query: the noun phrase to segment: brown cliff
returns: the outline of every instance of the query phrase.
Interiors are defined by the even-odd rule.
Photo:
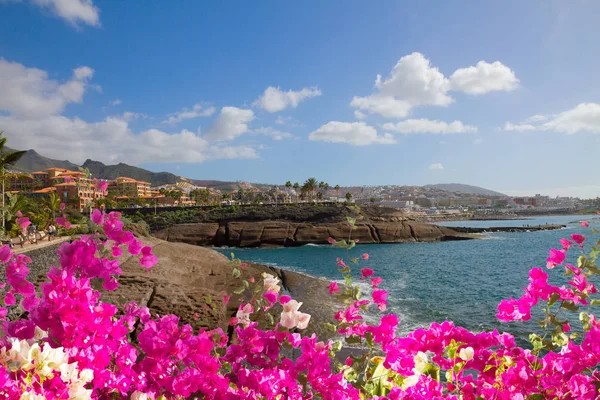
[[[275,247],[288,246],[299,246],[309,244],[326,244],[329,237],[339,240],[348,238],[351,232],[351,238],[357,240],[364,244],[383,243],[426,242],[472,239],[472,235],[455,231],[451,228],[406,220],[389,222],[382,221],[358,222],[352,232],[348,223],[342,222],[316,223],[299,223],[287,221],[257,221],[241,222],[237,221],[216,223],[199,223],[177,224],[154,233],[155,237],[171,242],[179,242],[204,246],[256,247],[267,246]]]

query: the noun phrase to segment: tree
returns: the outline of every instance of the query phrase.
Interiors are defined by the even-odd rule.
[[[296,181],[293,185],[294,191],[295,189],[296,198],[296,202],[298,202],[298,200],[299,196],[298,191],[300,187],[300,184],[297,182]]]
[[[339,197],[339,194],[340,186],[336,184],[334,188],[336,192],[336,197],[340,198]]]
[[[349,202],[352,198],[352,194],[349,192],[347,192],[345,196],[345,197]]]
[[[285,184],[285,186],[287,189],[291,189],[293,185],[292,185],[291,181],[287,181]]]
[[[53,221],[56,217],[56,215],[60,208],[61,199],[60,198],[55,192],[51,192],[44,202],[44,208],[48,211],[51,216]]]
[[[370,200],[371,205],[373,205],[375,202],[375,198],[373,197],[371,197]]]
[[[2,136],[3,132],[0,132],[0,176],[2,180],[2,228],[5,229],[5,216],[4,212],[5,202],[5,187],[6,171],[6,167],[13,165],[27,152],[25,151],[20,151],[6,152],[4,148],[6,143],[7,139]]]
[[[305,181],[304,186],[306,188],[307,194],[308,192],[312,201],[314,191],[318,188],[318,182],[315,177],[310,177],[312,178],[309,178]]]

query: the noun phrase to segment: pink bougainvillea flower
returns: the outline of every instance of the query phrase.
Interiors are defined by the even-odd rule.
[[[61,211],[64,211],[65,207],[66,209],[66,204],[64,203],[60,203],[60,206],[59,207]]]
[[[572,234],[571,237],[576,243],[581,245],[585,240],[585,236],[580,234]]]
[[[30,224],[31,226],[31,221],[26,217],[21,217],[16,219],[16,223],[20,226],[23,231],[25,232],[25,231]]]
[[[291,297],[287,295],[281,295],[279,298],[279,303],[283,305],[287,303],[291,300]]]
[[[267,291],[263,296],[269,303],[270,304],[274,304],[277,300],[278,294],[274,292],[270,291]]]
[[[342,259],[338,257],[336,260],[336,265],[340,268],[346,268],[347,266],[343,260],[344,259]]]
[[[375,290],[383,280],[381,277],[371,277],[372,288],[373,287]]]
[[[231,296],[229,295],[224,294],[222,298],[224,304],[227,305],[229,303]]]
[[[589,227],[589,222],[587,221],[582,221],[581,224],[581,226],[585,228]]]
[[[361,256],[363,260],[369,260],[369,254],[367,253],[363,253],[365,254],[361,254],[363,255]]]
[[[135,239],[129,243],[128,248],[128,252],[132,255],[139,255],[142,249],[142,242],[138,240]]]
[[[152,253],[152,248],[149,246],[144,246],[141,250],[141,252],[142,256],[140,260],[140,265],[145,268],[148,269],[152,267],[158,262],[158,258],[153,254]]]
[[[64,182],[68,184],[69,183],[71,183],[72,179],[70,176],[64,176]]]
[[[98,181],[96,184],[96,190],[101,192],[106,193],[108,188],[108,182],[106,181]]]
[[[385,311],[386,309],[388,292],[384,290],[375,290],[372,294],[373,301],[378,307],[381,311]]]
[[[249,264],[245,262],[241,262],[243,263],[240,263],[240,267],[242,268],[246,268],[248,265]]]
[[[340,290],[337,282],[331,282],[328,289],[329,290],[329,294],[331,295],[335,293],[339,293]]]
[[[563,332],[566,333],[570,332],[571,328],[569,323],[567,323],[563,325]]]
[[[374,275],[374,270],[370,268],[362,268],[361,270],[361,274],[363,278],[366,278],[371,276]]]
[[[561,245],[562,245],[564,250],[568,250],[572,244],[572,242],[567,239],[563,238],[561,238],[560,241]]]
[[[549,252],[550,256],[547,260],[547,268],[551,269],[563,263],[565,259],[565,256],[564,251],[555,249],[551,249]]]
[[[121,256],[123,252],[121,248],[117,245],[116,245],[112,247],[112,256],[116,258]]]
[[[67,220],[65,215],[61,216],[63,217],[59,217],[55,219],[55,221],[57,225],[62,226],[66,229],[70,229],[71,225],[69,221]]]
[[[11,249],[10,249],[9,245],[5,245],[0,248],[0,262],[5,263],[6,263],[11,259],[12,255]]]
[[[329,244],[335,244],[336,242],[337,241],[333,238],[331,237],[330,236],[327,240]]]
[[[21,211],[20,210],[16,212],[16,217],[23,217],[23,215]]]
[[[97,225],[102,225],[104,221],[104,215],[101,210],[95,209],[92,214],[91,218],[93,222]]]

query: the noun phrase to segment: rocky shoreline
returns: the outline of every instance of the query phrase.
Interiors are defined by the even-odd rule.
[[[210,223],[195,223],[177,224],[153,233],[156,238],[171,242],[178,242],[203,246],[254,247],[287,247],[300,246],[308,244],[327,244],[330,237],[338,240],[351,238],[363,244],[385,243],[430,242],[452,240],[472,240],[474,236],[458,231],[452,228],[405,220],[398,221],[384,221],[362,222],[356,224],[355,229],[351,229],[348,223],[342,222],[312,223],[281,221],[229,221]]]
[[[119,286],[117,290],[108,292],[102,290],[102,300],[121,305],[134,301],[143,306],[147,306],[153,315],[176,314],[183,323],[187,323],[196,329],[205,328],[211,329],[220,328],[227,332],[231,329],[228,322],[236,313],[244,297],[237,295],[233,292],[243,286],[243,280],[261,282],[263,273],[268,273],[276,276],[281,280],[283,289],[294,298],[303,303],[302,311],[311,314],[312,320],[307,330],[309,334],[313,332],[324,338],[330,337],[332,333],[324,326],[325,321],[330,323],[339,306],[328,292],[328,281],[303,274],[264,265],[250,263],[243,267],[230,261],[223,255],[211,249],[183,243],[172,243],[153,238],[142,237],[144,244],[152,247],[160,262],[148,272],[140,266],[138,257],[124,256],[120,258],[123,273],[119,278]],[[46,275],[51,265],[58,265],[57,245],[29,251],[25,254],[31,258],[29,279],[37,285],[46,280]],[[236,267],[241,273],[240,278],[233,278],[233,272]],[[225,294],[233,295],[226,305],[223,298]]]

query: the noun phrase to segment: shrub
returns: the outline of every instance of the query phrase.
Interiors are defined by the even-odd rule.
[[[581,250],[588,239],[580,234],[561,240],[562,249],[551,249],[546,268],[552,272],[562,265],[569,280],[562,288],[548,284],[548,274],[540,268],[531,269],[529,281],[522,298],[503,301],[498,307],[498,317],[505,321],[528,320],[532,306],[543,302],[545,315],[541,334],[531,334],[532,349],[518,348],[511,334],[495,332],[472,333],[449,322],[434,323],[427,329],[419,329],[403,337],[396,337],[397,315],[386,313],[387,292],[380,288],[382,281],[371,268],[360,268],[361,279],[370,283],[374,291],[365,299],[352,279],[352,269],[369,260],[368,253],[359,258],[348,257],[356,242],[330,240],[330,244],[346,250],[346,258],[337,258],[337,266],[344,279],[344,286],[332,281],[328,290],[344,305],[335,315],[335,324],[327,325],[340,336],[336,341],[321,342],[315,335],[301,335],[310,322],[310,315],[301,312],[302,304],[282,293],[279,279],[266,273],[258,282],[242,280],[236,294],[249,297],[231,321],[233,333],[229,338],[221,329],[193,331],[189,325],[180,326],[176,315],[151,317],[147,308],[130,303],[122,310],[101,300],[101,294],[92,288],[90,280],[101,280],[105,290],[115,290],[121,272],[116,257],[125,249],[148,269],[158,261],[149,247],[144,247],[131,233],[124,230],[118,214],[95,211],[91,220],[103,229],[107,243],[94,234],[60,246],[60,267],[51,269],[38,297],[33,284],[26,280],[28,257],[13,254],[7,246],[0,248],[0,260],[6,267],[5,305],[13,307],[18,299],[27,317],[2,323],[3,336],[0,340],[0,391],[7,398],[145,399],[178,399],[199,398],[222,399],[358,399],[365,398],[414,399],[446,398],[457,399],[597,399],[600,376],[596,368],[600,360],[600,321],[582,309],[598,304],[595,285],[587,279],[600,273],[597,263],[599,240],[587,255]],[[565,310],[580,311],[581,333],[572,333],[571,323],[561,314]],[[371,307],[382,313],[377,324],[368,324],[362,315]],[[564,263],[568,251],[582,251],[575,266]],[[245,264],[235,258],[232,279],[240,279]],[[338,354],[343,347],[362,348],[342,360]],[[288,349],[300,349],[300,355],[292,357]],[[6,317],[8,309],[2,307],[0,315]],[[275,313],[277,303],[283,311]]]

